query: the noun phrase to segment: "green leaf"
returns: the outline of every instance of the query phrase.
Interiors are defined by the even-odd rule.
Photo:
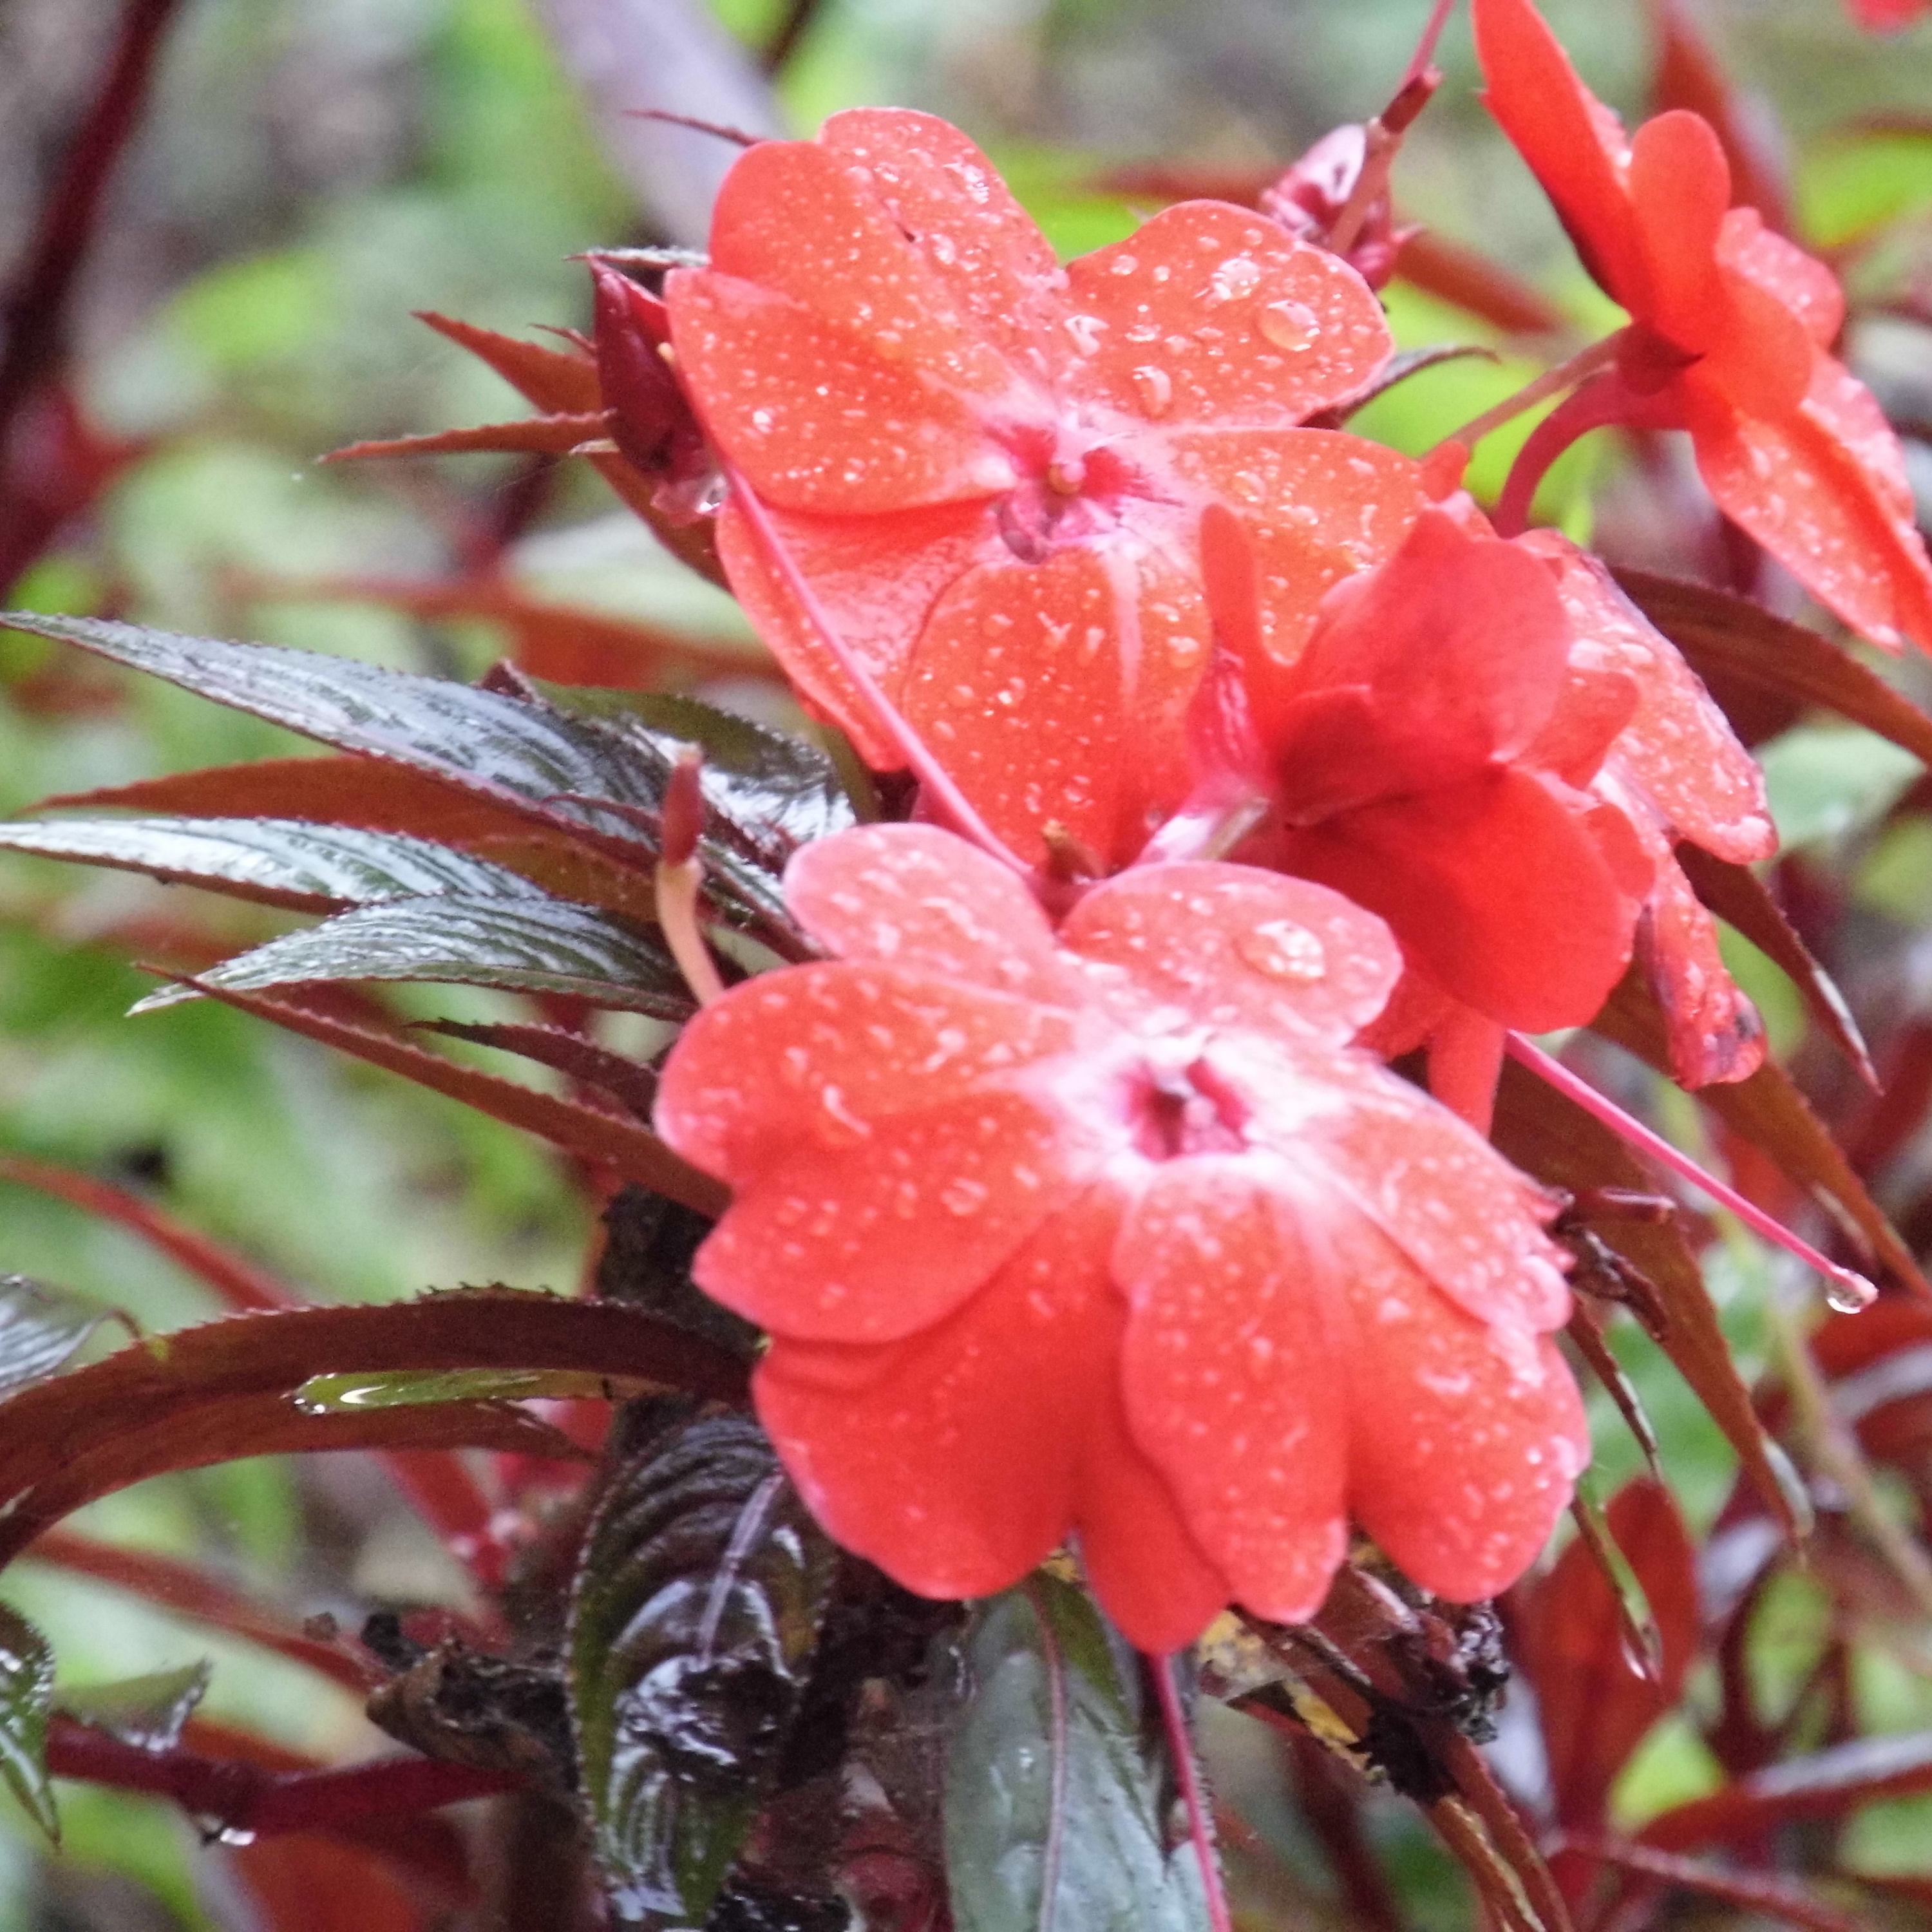
[[[200,984],[228,991],[249,992],[297,983],[337,980],[423,981],[575,994],[604,1006],[680,1021],[692,1010],[681,974],[668,951],[615,918],[566,902],[544,898],[508,900],[452,895],[402,900],[353,910],[307,930],[282,936],[200,975]],[[145,998],[131,1010],[150,1011],[198,996],[194,986],[172,986]]]
[[[206,1691],[212,1672],[212,1664],[205,1659],[179,1668],[94,1685],[58,1687],[53,1696],[54,1709],[121,1741],[153,1752],[171,1750],[179,1743],[183,1730]]]
[[[622,1923],[664,1927],[701,1924],[769,1786],[814,1658],[836,1553],[812,1520],[754,1422],[733,1416],[676,1426],[619,1472],[602,1501],[584,1546],[573,1594],[567,1649],[572,1708],[583,1782],[614,1916]]]
[[[322,1414],[460,1401],[514,1402],[534,1399],[622,1400],[643,1392],[649,1385],[636,1379],[606,1376],[594,1372],[532,1369],[325,1374],[312,1377],[293,1394],[294,1404],[304,1413]]]
[[[22,1804],[51,1838],[58,1841],[58,1816],[46,1761],[46,1736],[53,1696],[54,1660],[51,1648],[40,1632],[11,1607],[0,1602],[0,1774]]]
[[[954,1730],[947,1760],[946,1861],[958,1932],[1193,1932],[1209,1923],[1192,1847],[1168,1845],[1169,1768],[1135,1659],[1083,1592],[1042,1573],[983,1606],[967,1652],[976,1687]]]
[[[327,912],[345,905],[448,894],[542,899],[542,889],[505,867],[421,838],[286,819],[170,818],[0,825],[0,846],[49,857],[148,873],[164,881],[203,886],[247,899],[302,911]]]
[[[73,1355],[102,1320],[102,1315],[62,1291],[19,1275],[0,1275],[0,1394],[54,1373]]]
[[[193,638],[104,619],[17,612],[0,614],[0,624],[69,643],[344,750],[418,766],[467,788],[548,808],[566,794],[608,799],[646,807],[656,802],[657,778],[620,735],[596,721],[490,691],[298,650]],[[583,808],[556,804],[550,815],[581,819]],[[626,825],[592,813],[590,820],[625,833]]]

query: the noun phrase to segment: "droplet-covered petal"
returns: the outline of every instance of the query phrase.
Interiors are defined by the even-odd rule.
[[[1198,1159],[1171,1163],[1158,1173],[1124,1224],[1113,1264],[1132,1309],[1120,1364],[1130,1429],[1178,1496],[1194,1537],[1244,1606],[1270,1620],[1302,1622],[1318,1610],[1346,1547],[1346,1388],[1336,1364],[1345,1352],[1347,1330],[1328,1319],[1339,1288],[1321,1244],[1304,1239],[1293,1215],[1282,1216],[1244,1160]]]
[[[1296,239],[1270,221],[1224,202],[1190,201],[1160,211],[1126,240],[1069,265],[1066,298],[1089,354],[1066,378],[1070,386],[1108,398],[1124,412],[1165,427],[1208,424],[1286,428],[1299,423],[1374,380],[1394,344],[1378,300],[1360,277],[1336,255]]]
[[[1194,862],[1131,869],[1104,882],[1085,896],[1061,925],[1060,944],[1084,958],[1118,970],[1139,1003],[1150,1000],[1178,1009],[1198,1024],[1345,1042],[1382,1010],[1401,971],[1401,955],[1382,921],[1324,886],[1245,866]]]
[[[799,850],[786,869],[787,904],[808,932],[828,950],[847,961],[910,964],[917,970],[1052,1004],[1072,1004],[1080,990],[1055,946],[1053,932],[1032,893],[1014,874],[992,858],[934,827],[913,824],[860,827],[838,838],[816,841]]]
[[[1521,1576],[1544,1546],[1589,1457],[1589,1442],[1582,1406],[1569,1370],[1549,1341],[1474,1320],[1447,1304],[1394,1250],[1365,1228],[1342,1236],[1336,1266],[1354,1317],[1356,1338],[1348,1388],[1349,1502],[1367,1532],[1416,1582],[1451,1600],[1470,1601],[1493,1595]]]

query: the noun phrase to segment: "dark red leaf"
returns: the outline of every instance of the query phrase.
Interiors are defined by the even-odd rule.
[[[553,414],[526,419],[355,443],[328,453],[322,460],[326,463],[385,458],[482,453],[568,455],[585,443],[606,437],[608,428],[606,412],[601,410],[583,414]]]
[[[1676,1855],[1624,1841],[1566,1832],[1562,1839],[1564,1849],[1717,1900],[1753,1914],[1770,1917],[1815,1932],[1860,1932],[1859,1923],[1790,1882],[1755,1874],[1715,1869]]]
[[[720,1184],[679,1159],[653,1134],[625,1117],[550,1096],[432,1054],[394,1035],[341,1020],[302,1004],[299,994],[283,998],[207,988],[208,995],[413,1080],[497,1119],[538,1135],[584,1161],[601,1166],[710,1216],[722,1213],[729,1196]]]
[[[538,1454],[577,1454],[566,1441],[520,1412],[478,1403],[430,1404],[314,1416],[297,1410],[286,1398],[322,1365],[344,1372],[496,1367],[573,1369],[612,1375],[731,1400],[743,1391],[744,1365],[680,1330],[622,1305],[579,1302],[506,1290],[482,1290],[383,1306],[306,1309],[233,1318],[150,1340],[52,1382],[30,1386],[0,1409],[0,1501],[11,1500],[11,1512],[0,1521],[0,1563],[80,1504],[150,1474],[250,1455],[344,1448],[406,1449],[476,1445]]]
[[[1616,1592],[1583,1538],[1569,1545],[1549,1576],[1528,1592],[1519,1627],[1526,1667],[1537,1692],[1557,1819],[1566,1827],[1593,1828],[1604,1820],[1611,1784],[1652,1725],[1676,1704],[1696,1651],[1698,1621],[1696,1552],[1667,1489],[1642,1478],[1620,1490],[1605,1511],[1610,1532],[1643,1587],[1661,1646],[1654,1677],[1642,1675],[1626,1653]]]
[[[553,412],[582,413],[600,410],[602,401],[594,362],[587,352],[560,350],[514,338],[431,311],[416,311],[417,319],[481,359],[538,409]]]
[[[411,1030],[432,1032],[520,1055],[564,1073],[572,1080],[598,1088],[617,1100],[640,1120],[648,1122],[655,1098],[657,1078],[650,1068],[598,1046],[579,1034],[558,1028],[520,1024],[471,1024],[441,1020],[415,1022]]]
[[[1514,334],[1547,334],[1569,326],[1569,318],[1532,285],[1480,252],[1425,229],[1411,236],[1397,256],[1394,277]]]
[[[1814,631],[1774,616],[1748,600],[1700,585],[1632,569],[1618,568],[1613,574],[1626,593],[1682,652],[1693,668],[1720,696],[1724,682],[1742,682],[1777,700],[1826,706],[1880,734],[1926,762],[1932,764],[1932,719],[1850,655]]]

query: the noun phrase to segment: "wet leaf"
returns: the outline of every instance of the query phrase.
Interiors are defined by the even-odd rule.
[[[1814,631],[1772,615],[1754,603],[1723,592],[1644,572],[1619,568],[1612,573],[1627,595],[1682,652],[1694,670],[1721,696],[1726,684],[1742,683],[1769,698],[1801,705],[1822,705],[1881,735],[1926,763],[1932,764],[1932,719],[1850,654]]]
[[[19,1275],[0,1275],[0,1395],[56,1372],[92,1334],[103,1318],[100,1311],[58,1289]]]
[[[244,899],[304,912],[328,912],[346,905],[448,894],[542,900],[544,892],[518,872],[424,838],[286,818],[182,818],[0,826],[0,848],[150,874],[166,883],[196,884]]]
[[[415,766],[466,788],[559,822],[602,823],[614,835],[626,832],[624,821],[595,815],[594,808],[553,803],[567,794],[650,806],[656,797],[654,774],[619,736],[598,722],[484,689],[299,650],[192,638],[107,620],[12,612],[0,623],[79,646],[344,751]]]
[[[1732,1355],[1696,1260],[1674,1218],[1660,1224],[1618,1217],[1588,1223],[1587,1231],[1637,1272],[1664,1318],[1658,1343],[1734,1448],[1762,1499],[1789,1537],[1798,1538],[1809,1526],[1809,1507],[1780,1450],[1766,1434]],[[1576,1193],[1604,1186],[1642,1191],[1654,1188],[1656,1178],[1607,1127],[1514,1061],[1506,1062],[1498,1090],[1493,1138],[1500,1150],[1523,1170],[1547,1184]]]
[[[433,1033],[512,1053],[552,1068],[574,1081],[596,1088],[615,1098],[641,1121],[650,1120],[658,1081],[653,1068],[599,1046],[580,1035],[560,1028],[515,1023],[471,1023],[440,1020],[414,1022],[411,1030]]]
[[[614,1917],[627,1924],[669,1927],[702,1923],[772,1778],[814,1653],[836,1556],[782,1472],[764,1434],[748,1419],[719,1417],[675,1428],[617,1474],[602,1501],[584,1546],[572,1594],[568,1650],[572,1718],[598,1852]]]
[[[0,1564],[80,1504],[150,1474],[252,1454],[344,1448],[439,1448],[470,1443],[546,1455],[577,1454],[567,1442],[520,1412],[476,1403],[440,1404],[324,1416],[302,1415],[288,1400],[322,1363],[359,1364],[371,1374],[472,1368],[577,1370],[729,1400],[742,1396],[744,1364],[669,1324],[622,1306],[496,1288],[438,1294],[384,1306],[310,1308],[234,1317],[148,1340],[10,1398],[0,1433]]]
[[[389,1374],[335,1373],[312,1376],[295,1390],[292,1400],[304,1413],[323,1414],[459,1401],[514,1402],[538,1399],[620,1400],[646,1391],[650,1384],[581,1370],[489,1369],[410,1372]]]
[[[1197,1932],[1208,1920],[1192,1846],[1169,1847],[1167,1830],[1172,1774],[1136,1660],[1083,1592],[1042,1573],[982,1606],[967,1653],[976,1687],[956,1723],[949,1748],[946,1814],[947,1864],[956,1925],[968,1932]]]
[[[554,413],[533,418],[386,440],[361,442],[330,452],[323,460],[332,463],[369,458],[485,452],[568,455],[583,444],[608,436],[609,421],[602,409],[581,413]]]
[[[51,1838],[58,1841],[58,1815],[46,1765],[46,1740],[53,1695],[54,1661],[51,1648],[39,1631],[10,1606],[0,1602],[0,1774],[22,1805]]]
[[[724,1210],[729,1191],[678,1157],[655,1135],[628,1117],[542,1093],[427,1052],[392,1033],[306,1005],[298,998],[246,993],[203,983],[210,996],[394,1072],[490,1116],[542,1137],[565,1151],[714,1217]]]
[[[184,1729],[202,1700],[212,1674],[212,1663],[203,1659],[188,1666],[96,1685],[57,1687],[52,1707],[60,1713],[123,1742],[153,1752],[170,1750],[180,1742]]]
[[[194,998],[204,988],[256,992],[286,985],[334,980],[418,981],[572,994],[605,1007],[682,1021],[693,1010],[680,973],[668,952],[609,915],[535,893],[529,899],[495,899],[452,893],[439,898],[406,899],[358,908],[307,930],[282,936],[198,976],[194,984],[170,986],[143,998],[132,1010],[151,1011]]]
[[[1567,1827],[1594,1828],[1603,1822],[1612,1783],[1653,1724],[1676,1704],[1696,1650],[1699,1606],[1695,1550],[1667,1489],[1642,1478],[1621,1489],[1604,1513],[1604,1529],[1630,1574],[1612,1580],[1585,1537],[1570,1543],[1548,1576],[1526,1592],[1519,1628],[1522,1652],[1536,1693],[1558,1822]],[[1644,1616],[1656,1634],[1655,1666],[1647,1673],[1630,1654],[1628,1624]],[[1643,1608],[1630,1608],[1632,1595],[1640,1595]]]

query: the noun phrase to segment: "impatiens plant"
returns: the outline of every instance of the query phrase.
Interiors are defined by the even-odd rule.
[[[748,142],[720,192],[707,256],[615,248],[592,257],[591,331],[534,344],[436,316],[540,412],[526,422],[358,445],[356,458],[491,451],[584,456],[680,560],[729,586],[811,730],[788,733],[682,688],[732,662],[617,626],[568,656],[568,620],[501,588],[466,604],[510,621],[538,670],[589,664],[602,683],[554,682],[511,663],[476,686],[103,617],[16,613],[8,621],[304,735],[331,754],[211,769],[46,800],[1,844],[321,916],[232,956],[165,958],[142,1010],[218,1000],[400,1075],[549,1142],[605,1234],[575,1295],[472,1287],[383,1306],[326,1306],[96,1177],[0,1160],[0,1178],[100,1214],[198,1276],[224,1318],[70,1366],[99,1322],[73,1297],[0,1276],[0,1564],[26,1552],[172,1604],[362,1694],[405,1754],[343,1767],[280,1757],[193,1715],[204,1676],[89,1703],[53,1684],[52,1651],[0,1610],[0,1771],[42,1822],[57,1826],[56,1776],[172,1798],[252,1857],[240,1867],[272,1932],[304,1918],[305,1858],[428,1928],[530,1923],[1015,1931],[1291,1923],[1292,1873],[1228,1745],[1242,1719],[1279,1740],[1287,1786],[1335,1879],[1323,1922],[1406,1923],[1364,1829],[1380,1785],[1418,1809],[1510,1932],[1638,1928],[1676,1893],[1816,1928],[1880,1898],[1822,1837],[1798,1876],[1769,1868],[1772,1834],[1801,1819],[1932,1790],[1932,1747],[1874,1748],[1843,1688],[1886,1617],[1929,1616],[1924,1367],[1932,1287],[1867,1184],[1900,1150],[1918,1114],[1859,1078],[1898,1075],[1923,1111],[1932,1033],[1908,1013],[1869,1046],[1819,955],[1838,939],[1828,884],[1795,860],[1779,877],[1766,782],[1751,749],[1811,705],[1932,754],[1932,722],[1842,643],[1731,592],[1612,562],[1526,524],[1550,461],[1592,427],[1688,432],[1716,507],[1853,633],[1932,646],[1932,565],[1914,524],[1904,456],[1870,394],[1834,354],[1843,302],[1831,273],[1740,207],[1718,131],[1673,106],[1624,140],[1526,0],[1473,0],[1489,96],[1591,271],[1631,318],[1424,454],[1355,434],[1354,412],[1436,358],[1397,361],[1378,290],[1400,272],[1390,182],[1402,138],[1441,82],[1427,56],[1444,8],[1390,108],[1322,145],[1256,205],[1172,206],[1064,266],[986,155],[926,114],[866,108],[834,116],[814,140]],[[63,1519],[147,1477],[285,1452],[377,1451],[391,1480],[468,1570],[465,1614],[370,1604],[355,1640],[200,1574],[63,1527]],[[1675,1368],[1735,1457],[1737,1478],[1701,1570],[1607,1320],[1620,1309]],[[1614,1787],[1702,1654],[1708,1786],[1639,1829]],[[1768,1714],[1750,1667],[1754,1620],[1811,1562],[1837,1593],[1815,1676]],[[1780,969],[1844,1065],[1813,1079],[1844,1147],[1772,1053],[1739,983],[1781,995]],[[1566,389],[1498,500],[1463,488],[1468,445]],[[1706,1268],[1757,1281],[1776,1373],[1752,1386]],[[1580,1378],[1652,1466],[1606,1498]],[[496,1018],[394,1003],[396,986],[482,988]],[[1777,1272],[1789,1258],[1840,1312],[1804,1334]],[[503,1844],[434,1816],[486,1799],[515,1823]],[[508,1078],[448,1040],[542,1070],[542,1086]]]

